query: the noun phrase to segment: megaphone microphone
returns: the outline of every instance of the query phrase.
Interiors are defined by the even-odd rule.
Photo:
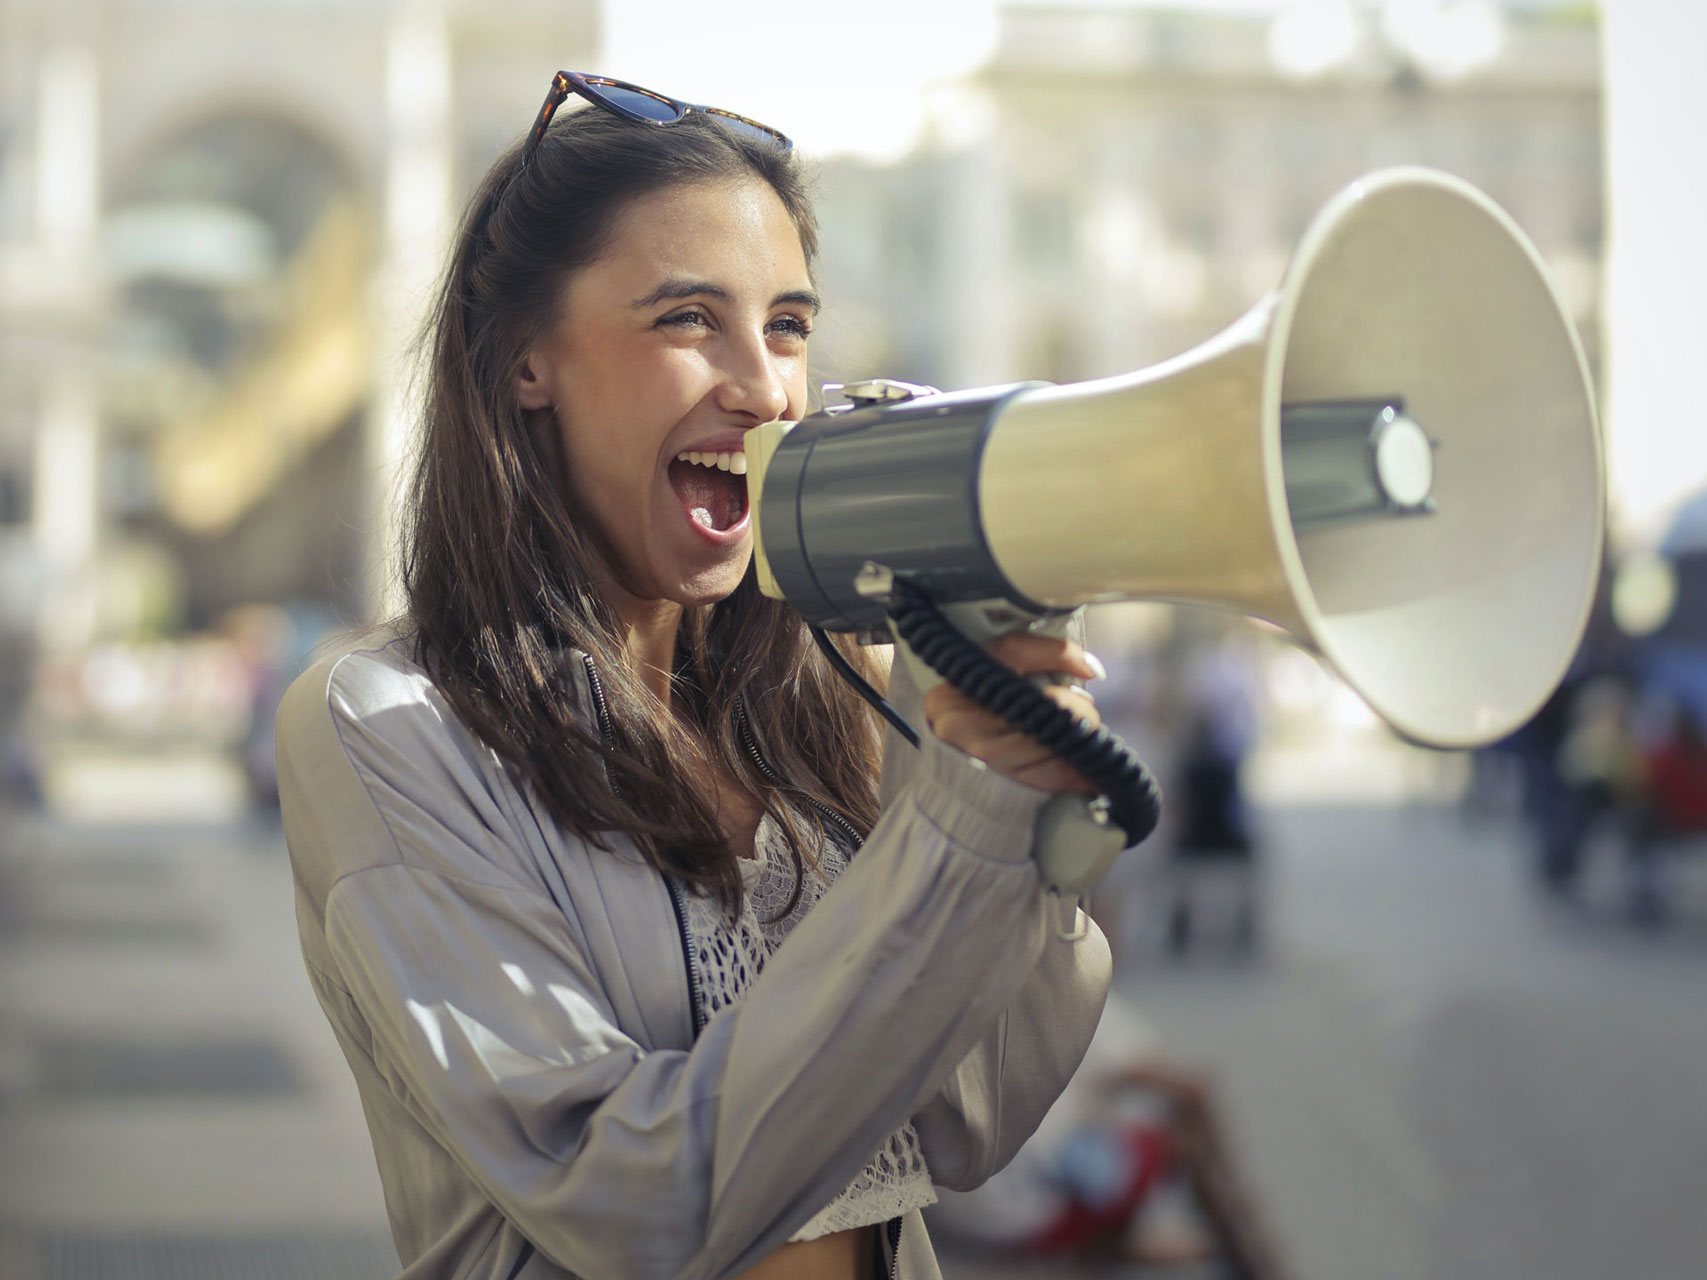
[[[1310,224],[1278,289],[1222,334],[1162,365],[1115,377],[1058,386],[1030,383],[942,394],[880,381],[848,387],[849,406],[754,430],[747,447],[760,588],[790,601],[812,626],[888,641],[897,599],[934,601],[974,641],[1014,627],[1048,627],[1088,602],[1147,600],[1214,606],[1270,621],[1327,662],[1400,736],[1431,747],[1464,748],[1498,740],[1530,718],[1563,676],[1585,627],[1600,566],[1605,504],[1601,441],[1581,343],[1536,251],[1504,210],[1463,180],[1423,168],[1371,173],[1332,199]],[[1038,863],[1053,886],[1078,892],[1096,881],[1132,828],[1091,812],[1097,837],[1039,835]],[[1080,852],[1051,859],[1049,841]]]

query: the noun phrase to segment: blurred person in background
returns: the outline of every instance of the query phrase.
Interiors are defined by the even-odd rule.
[[[295,623],[289,613],[279,606],[256,604],[233,609],[221,620],[220,629],[234,645],[246,679],[249,717],[240,752],[251,803],[261,814],[274,814],[279,807],[275,744],[277,707],[288,684],[298,672],[299,640]]]
[[[1163,1267],[1218,1263],[1239,1280],[1281,1280],[1288,1272],[1261,1216],[1232,1144],[1216,1088],[1205,1074],[1168,1058],[1140,1014],[1112,994],[1082,1064],[1030,1140],[1007,1166],[974,1191],[945,1194],[929,1214],[932,1228],[974,1250],[1042,1260],[1072,1258],[1088,1263],[1124,1262]]]
[[[1259,927],[1259,895],[1255,867],[1257,845],[1241,782],[1241,770],[1257,739],[1260,680],[1250,648],[1238,632],[1230,632],[1189,658],[1181,683],[1182,713],[1179,745],[1171,791],[1179,818],[1170,850],[1174,871],[1173,900],[1168,923],[1168,941],[1173,950],[1186,951],[1197,933],[1203,890],[1212,881],[1225,882],[1233,899],[1231,937],[1242,950],[1255,946]]]
[[[1656,738],[1641,755],[1641,800],[1630,837],[1631,911],[1638,923],[1659,923],[1666,915],[1663,855],[1672,846],[1707,842],[1707,738],[1693,709],[1680,705],[1670,719],[1670,729]]]
[[[805,414],[815,223],[788,141],[768,127],[612,81],[559,74],[532,133],[495,164],[472,198],[431,323],[431,363],[401,624],[317,664],[292,686],[279,715],[279,781],[310,980],[357,1077],[406,1277],[725,1276],[835,1280],[939,1275],[919,1211],[944,1186],[975,1187],[1019,1148],[1074,1071],[1097,1023],[1110,975],[1101,932],[1045,891],[1030,858],[1034,816],[1052,791],[1091,789],[1077,773],[944,685],[924,699],[897,673],[888,696],[931,729],[916,753],[891,734],[884,757],[872,714],[816,650],[798,614],[756,589],[742,437],[754,425]],[[1077,644],[1018,635],[992,647],[1016,672],[1094,673]],[[1088,697],[1062,689],[1060,701],[1094,724]],[[871,658],[849,643],[846,657],[881,681]],[[549,123],[571,92],[589,103]]]
[[[1584,845],[1592,829],[1603,822],[1627,824],[1641,807],[1644,771],[1640,748],[1633,733],[1631,692],[1622,678],[1602,675],[1579,685],[1563,709],[1566,724],[1553,766],[1558,782],[1554,803],[1558,810],[1544,817],[1543,883],[1557,892],[1570,888],[1580,876]]]
[[[1517,763],[1519,782],[1519,810],[1534,842],[1535,868],[1543,886],[1552,892],[1567,892],[1574,886],[1579,868],[1581,842],[1570,785],[1561,772],[1562,753],[1572,725],[1572,707],[1583,678],[1574,672],[1550,695],[1533,717],[1512,734],[1486,751],[1509,754]]]

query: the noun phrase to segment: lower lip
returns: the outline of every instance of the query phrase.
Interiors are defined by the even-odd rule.
[[[727,529],[719,530],[706,526],[695,520],[677,496],[666,475],[664,483],[671,502],[681,514],[686,524],[698,535],[711,545],[723,549],[734,548],[745,538],[750,529],[752,508],[750,500],[741,517]]]
[[[750,508],[736,523],[726,530],[716,530],[701,524],[686,513],[684,508],[684,515],[689,526],[709,543],[720,548],[730,548],[739,544],[748,532],[750,523]]]

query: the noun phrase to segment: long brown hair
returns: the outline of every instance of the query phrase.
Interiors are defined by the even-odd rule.
[[[696,115],[664,128],[638,125],[590,108],[560,118],[523,168],[519,145],[498,161],[470,200],[428,328],[423,440],[414,482],[403,569],[408,614],[421,658],[456,714],[505,761],[562,827],[603,848],[624,833],[650,863],[736,907],[741,893],[736,857],[719,825],[711,765],[719,765],[757,798],[787,834],[798,877],[806,844],[798,807],[783,806],[741,741],[741,717],[788,789],[841,813],[863,837],[875,821],[878,733],[870,711],[828,666],[792,607],[761,595],[751,569],[729,598],[685,613],[672,678],[676,715],[670,715],[629,666],[617,615],[596,584],[603,541],[590,518],[574,508],[559,427],[550,410],[523,411],[515,390],[527,352],[557,324],[568,277],[600,257],[618,215],[636,198],[678,184],[761,179],[776,193],[793,221],[809,266],[816,252],[816,223],[797,160]],[[577,702],[579,654],[591,659],[608,713],[604,726]],[[856,645],[843,650],[870,673]],[[805,827],[824,829],[808,808]]]

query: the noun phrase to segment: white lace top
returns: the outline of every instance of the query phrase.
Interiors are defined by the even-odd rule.
[[[785,837],[768,816],[762,816],[755,839],[755,858],[742,860],[743,900],[738,921],[732,924],[728,912],[714,896],[687,895],[687,927],[700,976],[703,1013],[707,1019],[744,997],[769,957],[847,866],[847,854],[833,841],[826,840],[818,853],[818,869],[807,866],[798,902],[787,915],[777,919],[793,889],[794,875]],[[914,1127],[909,1122],[894,1132],[850,1184],[791,1238],[795,1241],[812,1240],[838,1231],[872,1225],[934,1203],[936,1197]]]

